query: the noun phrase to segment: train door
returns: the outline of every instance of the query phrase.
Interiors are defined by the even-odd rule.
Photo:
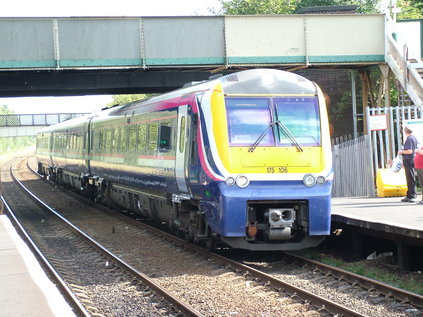
[[[176,179],[178,188],[181,193],[188,193],[188,189],[186,181],[186,175],[187,163],[186,165],[187,150],[188,130],[189,132],[188,126],[189,122],[188,117],[188,105],[183,105],[178,107],[178,118],[177,141],[176,156],[175,171]]]

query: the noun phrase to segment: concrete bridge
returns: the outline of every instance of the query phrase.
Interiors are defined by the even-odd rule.
[[[306,15],[158,17],[62,18],[0,18],[0,96],[47,95],[64,95],[160,92],[178,88],[187,82],[207,79],[213,73],[260,67],[272,67],[290,70],[324,67],[349,68],[388,64],[416,105],[422,105],[423,95],[423,82],[419,74],[423,67],[420,60],[412,60],[398,39],[395,24],[388,15],[343,14],[339,15],[312,14]]]
[[[329,66],[340,67],[381,64],[385,62],[385,15],[280,15],[272,16],[147,17],[73,18],[0,18],[0,96],[47,95],[62,95],[160,92],[178,88],[187,82],[206,79],[215,72],[233,71],[241,68],[274,67],[286,69]]]
[[[47,114],[14,114],[0,115],[0,137],[30,136],[35,136],[38,131],[44,127],[54,124],[58,123],[77,117],[85,115],[87,113],[49,113]]]

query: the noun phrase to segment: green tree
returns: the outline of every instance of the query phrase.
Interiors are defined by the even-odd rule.
[[[266,14],[290,14],[298,12],[299,9],[305,7],[331,6],[340,5],[357,5],[357,13],[378,13],[378,9],[380,0],[220,0],[222,7],[222,13],[229,15],[243,15]],[[412,1],[420,1],[418,0],[409,0]]]
[[[149,93],[151,94],[127,94],[113,95],[112,97],[112,101],[106,105],[108,106],[106,107],[111,107],[115,105],[124,105],[130,103],[134,101],[151,98],[151,97],[157,95],[155,94]]]
[[[397,0],[397,7],[401,9],[401,12],[397,15],[397,19],[400,20],[421,19],[423,19],[423,2],[420,0]]]
[[[9,109],[7,105],[1,105],[0,108],[0,114],[11,114],[15,113],[13,111]]]
[[[0,137],[0,153],[13,152],[20,150],[29,146],[34,145],[35,141],[35,138],[30,136],[25,136],[21,137]],[[7,105],[0,105],[0,114],[5,115],[12,115],[15,113],[9,109]],[[13,116],[8,118],[8,124],[11,124],[12,120],[16,120],[17,123],[20,118]],[[5,120],[0,122],[1,123],[5,124]]]
[[[370,14],[379,13],[379,6],[380,0],[362,0],[364,1],[358,0],[299,0],[298,3],[297,10],[304,7],[332,6],[353,5],[357,5],[356,13],[365,13]]]
[[[220,0],[222,7],[223,14],[232,15],[240,15],[273,14],[293,14],[297,6],[298,0],[228,0]]]

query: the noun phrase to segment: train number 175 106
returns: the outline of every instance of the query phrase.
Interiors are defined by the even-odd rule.
[[[288,173],[288,168],[285,166],[281,167],[267,167],[267,173]]]

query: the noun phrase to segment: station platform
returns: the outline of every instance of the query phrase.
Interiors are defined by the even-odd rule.
[[[411,257],[415,256],[411,248],[416,247],[423,248],[423,205],[414,203],[407,203],[401,202],[402,197],[391,197],[387,198],[332,198],[332,231],[339,229],[345,229],[351,233],[352,239],[352,251],[356,259],[367,257],[368,247],[373,247],[373,244],[368,241],[369,236],[393,242],[396,246],[396,253],[398,261],[398,265],[405,270],[413,270]]]
[[[386,232],[392,234],[402,235],[411,239],[422,239],[421,243],[423,246],[423,205],[412,203],[407,203],[401,202],[402,197],[391,197],[387,198],[332,198],[332,222],[344,223],[350,225],[362,228]]]
[[[8,317],[12,316],[17,317],[40,317],[59,316],[74,317],[75,315],[72,310],[56,287],[48,278],[32,253],[25,243],[17,233],[6,215],[0,214],[0,317]]]

